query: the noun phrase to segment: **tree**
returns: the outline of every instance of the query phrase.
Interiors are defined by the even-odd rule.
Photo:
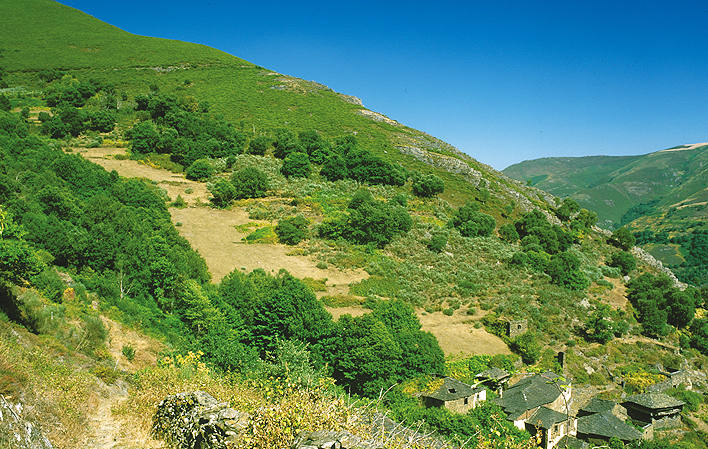
[[[296,152],[292,152],[285,157],[280,171],[285,176],[289,178],[305,178],[310,175],[311,169],[309,158],[306,153]]]
[[[585,274],[580,271],[580,261],[578,257],[568,252],[564,252],[551,256],[546,272],[551,278],[553,283],[567,288],[573,290],[580,290],[584,289],[589,285],[589,281]]]
[[[214,183],[209,185],[208,188],[212,195],[211,202],[218,207],[225,207],[231,204],[231,203],[237,196],[237,190],[231,182],[223,178],[219,178]]]
[[[520,355],[524,363],[529,364],[535,363],[541,355],[541,347],[537,340],[536,335],[531,332],[527,332],[515,338],[511,343],[511,349]]]
[[[112,131],[115,125],[115,118],[114,114],[108,111],[100,110],[89,113],[88,118],[88,128],[91,130],[101,132],[108,132]]]
[[[138,153],[148,153],[153,151],[158,144],[160,137],[154,125],[151,121],[141,121],[126,132],[126,136],[131,143],[131,151]]]
[[[562,203],[562,204],[556,211],[556,215],[561,221],[565,222],[569,221],[575,214],[579,212],[580,208],[579,204],[574,199],[570,198],[565,198]]]
[[[319,174],[330,181],[335,181],[344,179],[348,176],[348,172],[346,164],[342,156],[337,153],[331,153],[325,160]]]
[[[200,181],[204,181],[208,179],[213,175],[215,171],[213,166],[211,162],[207,159],[198,159],[189,166],[186,171],[186,178],[192,180]]]
[[[621,227],[613,232],[608,242],[626,251],[630,250],[636,243],[636,239],[632,233],[625,227]]]
[[[266,136],[259,136],[250,141],[248,149],[248,154],[260,155],[264,155],[272,143],[272,139]]]
[[[690,341],[690,345],[698,350],[705,355],[708,355],[708,318],[702,318],[694,321],[690,328],[692,335]]]
[[[412,191],[416,196],[428,198],[444,192],[444,183],[441,178],[433,174],[423,176],[420,176],[415,179],[412,184]]]
[[[427,245],[428,249],[436,253],[440,253],[446,246],[448,241],[448,233],[443,230],[437,230],[432,233],[430,240],[429,240]]]
[[[279,221],[275,229],[279,242],[289,245],[296,245],[307,237],[308,220],[301,215],[285,219]]]
[[[279,129],[275,131],[275,139],[273,143],[274,151],[273,153],[276,158],[285,159],[288,154],[295,152],[302,152],[304,151],[299,142],[296,135],[292,130],[286,129]]]
[[[5,111],[9,112],[11,108],[11,104],[9,99],[4,95],[0,95],[0,111]]]
[[[231,180],[236,190],[236,199],[249,198],[257,198],[265,196],[269,186],[267,175],[255,167],[245,167],[233,173]]]
[[[482,237],[489,236],[493,231],[497,223],[492,216],[479,212],[477,207],[468,204],[459,208],[455,213],[450,222],[450,225],[458,229],[461,235],[465,237]]]
[[[612,267],[616,267],[620,269],[623,275],[628,275],[636,266],[636,261],[632,255],[632,254],[626,251],[620,251],[612,254],[610,261],[608,261],[607,265]]]
[[[519,239],[519,235],[514,225],[510,223],[507,223],[499,227],[499,233],[501,240],[510,243],[516,243]]]
[[[666,299],[667,319],[668,323],[678,328],[683,328],[689,325],[694,318],[697,298],[693,295],[691,289],[687,289],[683,291],[676,289],[671,291]]]
[[[614,330],[611,319],[609,306],[605,304],[600,304],[588,318],[585,323],[585,332],[587,340],[604,344],[610,341],[614,336]]]
[[[379,247],[385,246],[395,236],[409,231],[412,225],[412,221],[406,209],[398,205],[375,200],[367,189],[361,189],[354,194],[348,207],[349,215],[346,220],[346,238],[360,244],[372,243]]]

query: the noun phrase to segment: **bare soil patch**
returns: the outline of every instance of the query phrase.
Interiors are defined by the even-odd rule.
[[[614,308],[622,310],[626,310],[628,302],[626,294],[626,286],[621,278],[604,278],[608,281],[613,284],[613,288],[607,293],[606,298],[610,305]]]
[[[294,254],[294,248],[278,244],[246,244],[242,240],[246,235],[235,227],[248,223],[254,223],[259,226],[271,223],[249,219],[246,210],[235,206],[228,210],[220,210],[198,205],[208,203],[209,194],[204,183],[187,180],[184,175],[149,166],[133,160],[115,160],[116,155],[125,154],[125,148],[92,148],[90,149],[75,149],[79,154],[109,170],[116,170],[121,176],[144,178],[156,182],[158,186],[166,190],[171,199],[175,199],[180,194],[191,208],[169,208],[172,219],[181,235],[189,241],[192,247],[200,253],[205,260],[214,280],[218,282],[226,275],[236,269],[249,272],[255,269],[262,269],[270,273],[277,274],[280,269],[285,269],[298,278],[310,277],[316,279],[326,278],[327,292],[317,292],[319,296],[327,294],[332,295],[348,293],[349,284],[367,278],[368,274],[362,270],[348,270],[344,271],[334,268],[320,269],[316,267],[316,262],[305,256]],[[186,189],[191,189],[190,193],[186,193]]]
[[[430,332],[436,337],[445,355],[481,355],[510,354],[511,352],[506,344],[498,337],[488,332],[483,328],[475,328],[472,321],[473,317],[456,313],[451,317],[438,312],[430,314],[418,309],[417,315],[422,325],[422,330]],[[327,308],[335,320],[345,314],[353,316],[360,316],[371,311],[360,306],[347,306],[349,307]]]
[[[108,332],[108,338],[107,342],[108,350],[112,357],[117,363],[117,368],[121,370],[133,373],[141,369],[156,365],[159,356],[165,348],[165,345],[155,339],[140,333],[120,323],[106,317],[101,317],[104,324]],[[122,353],[123,346],[131,346],[135,351],[134,359],[130,362]]]

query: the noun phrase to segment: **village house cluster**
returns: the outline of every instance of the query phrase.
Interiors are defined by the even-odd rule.
[[[511,374],[499,368],[492,368],[477,375],[476,385],[469,385],[449,377],[444,377],[435,390],[424,393],[421,398],[427,407],[443,407],[458,413],[466,413],[487,399],[487,388],[498,395],[492,400],[501,407],[516,427],[539,437],[541,448],[550,449],[557,446],[582,449],[616,438],[626,443],[642,439],[652,439],[654,430],[680,425],[680,416],[684,403],[660,392],[652,392],[630,396],[621,403],[595,397],[578,409],[574,408],[571,382],[558,374],[551,372],[524,375],[510,386]]]

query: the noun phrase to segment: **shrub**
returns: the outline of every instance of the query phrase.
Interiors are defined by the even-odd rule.
[[[609,243],[622,249],[626,251],[630,250],[636,243],[636,239],[632,233],[626,228],[622,227],[614,231],[608,241]]]
[[[134,359],[135,355],[135,350],[130,344],[122,346],[122,351],[121,351],[128,361],[132,361]]]
[[[126,137],[131,143],[131,151],[138,153],[147,153],[155,151],[160,137],[154,125],[151,121],[141,121],[126,132]]]
[[[309,158],[306,153],[294,152],[287,155],[284,160],[281,169],[281,173],[288,178],[294,177],[295,178],[305,178],[310,175],[311,169]]]
[[[451,308],[447,308],[443,310],[443,314],[447,316],[452,316],[454,314],[454,310]]]
[[[9,99],[4,95],[0,95],[0,111],[10,111],[11,107],[11,104]]]
[[[250,141],[249,146],[247,151],[249,154],[260,155],[264,155],[272,143],[272,139],[266,136],[259,136]]]
[[[288,245],[296,245],[307,237],[308,220],[299,214],[298,216],[285,219],[279,221],[275,229],[279,241]]]
[[[186,175],[187,179],[198,181],[204,181],[210,178],[214,173],[214,169],[211,163],[208,159],[198,159],[188,167],[186,171]]]
[[[501,240],[510,243],[516,243],[519,239],[519,235],[514,225],[510,223],[507,223],[499,227],[499,233]]]
[[[448,232],[440,230],[433,232],[433,233],[427,245],[428,249],[434,252],[439,253],[446,247],[448,240]]]
[[[609,266],[619,268],[622,274],[622,275],[626,275],[633,270],[636,266],[636,262],[632,254],[626,251],[622,251],[612,254],[610,261],[606,264]]]
[[[218,207],[225,207],[231,204],[231,203],[237,196],[237,189],[231,182],[222,178],[218,178],[213,184],[209,185],[209,190],[212,195],[211,202]]]
[[[589,285],[589,281],[587,277],[580,269],[580,261],[578,257],[568,252],[564,252],[552,256],[545,271],[551,278],[555,284],[574,290],[580,290],[584,289]]]
[[[541,354],[541,346],[538,342],[536,336],[530,332],[526,332],[513,340],[510,346],[512,350],[520,355],[524,364],[533,364],[538,360]]]
[[[459,208],[449,223],[454,227],[457,228],[461,235],[465,237],[478,237],[489,236],[495,228],[496,223],[493,217],[484,213],[478,212],[478,208],[469,204]]]
[[[236,190],[236,199],[249,198],[257,198],[265,196],[266,192],[269,188],[267,175],[260,170],[254,167],[245,167],[233,173],[231,180]]]
[[[325,160],[319,174],[329,181],[335,181],[344,179],[348,176],[348,172],[346,164],[342,156],[337,153],[331,153]]]
[[[423,197],[432,197],[443,192],[444,190],[444,183],[441,178],[433,174],[422,176],[420,176],[412,182],[412,191],[416,196]]]

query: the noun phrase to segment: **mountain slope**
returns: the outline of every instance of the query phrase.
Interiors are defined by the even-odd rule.
[[[696,262],[688,261],[689,267],[680,267],[691,255],[696,233],[707,229],[708,207],[708,145],[704,144],[685,145],[640,156],[613,157],[609,156],[599,156],[575,158],[547,158],[523,162],[509,167],[503,171],[507,175],[545,190],[553,195],[573,197],[581,205],[599,213],[600,225],[611,228],[627,225],[635,232],[641,232],[640,241],[654,256],[677,269],[687,282],[702,283],[708,281],[705,277],[706,261],[702,259]],[[694,264],[701,273],[695,273]]]
[[[118,92],[124,92],[130,97],[145,92],[148,85],[159,87],[161,92],[193,97],[209,103],[213,111],[222,115],[245,132],[256,135],[283,127],[305,130],[314,129],[328,137],[352,134],[371,151],[408,168],[426,172],[435,171],[445,179],[446,189],[443,197],[454,204],[461,204],[477,194],[481,178],[484,188],[492,181],[492,201],[498,209],[512,201],[526,211],[534,205],[542,207],[545,194],[510,181],[491,168],[462,153],[450,145],[423,132],[413,129],[363,107],[357,98],[337,93],[323,85],[276,73],[209,47],[171,40],[139,36],[125,32],[74,9],[49,0],[31,0],[24,2],[0,0],[0,66],[8,71],[8,83],[38,90],[43,84],[37,76],[41,70],[53,68],[114,84]],[[27,31],[26,23],[32,23],[32,32]]]

